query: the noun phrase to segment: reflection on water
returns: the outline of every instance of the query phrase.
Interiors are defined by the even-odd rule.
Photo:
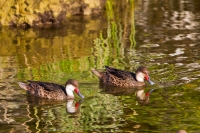
[[[106,85],[104,85],[100,83],[100,86],[99,86],[102,91],[102,93],[109,94],[111,94],[115,96],[127,96],[135,94],[136,99],[137,103],[142,104],[147,104],[149,101],[151,93],[156,89],[151,89],[147,92],[146,93],[144,87],[127,88],[122,88],[114,86]]]
[[[80,111],[80,107],[84,100],[85,99],[83,99],[79,100],[79,101],[74,104],[76,105],[73,105],[74,101],[75,100],[71,100],[67,101],[66,109],[68,113],[73,114],[78,114]]]
[[[199,44],[199,8],[200,3],[196,0],[187,1],[183,0],[175,1],[141,1],[135,0],[135,2],[130,1],[124,2],[112,0],[108,2],[107,8],[109,8],[106,20],[103,16],[93,17],[87,16],[83,17],[79,16],[70,19],[67,25],[59,29],[32,29],[24,30],[4,28],[0,28],[0,73],[0,125],[1,127],[0,132],[104,132],[175,132],[180,129],[184,129],[189,132],[199,132],[199,115],[200,117],[199,104],[200,67]],[[24,81],[28,79],[54,82],[63,85],[68,78],[76,78],[80,83],[81,92],[87,97],[83,101],[79,101],[78,97],[73,101],[66,101],[60,102],[32,97],[26,94],[16,83],[18,81]],[[133,89],[125,89],[113,88],[109,86],[105,88],[99,87],[98,80],[90,70],[92,68],[103,69],[105,65],[129,71],[134,71],[140,64],[147,66],[151,74],[151,79],[157,83],[153,86],[147,85],[141,88]],[[153,88],[155,89],[148,95]]]

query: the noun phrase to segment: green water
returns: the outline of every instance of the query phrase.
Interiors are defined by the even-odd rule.
[[[107,12],[101,16],[75,16],[69,19],[67,24],[61,28],[51,29],[31,29],[25,30],[5,28],[0,28],[0,119],[0,132],[63,132],[146,132],[151,133],[160,132],[164,133],[175,132],[180,129],[195,133],[200,132],[199,126],[200,110],[200,74],[199,70],[200,66],[199,44],[200,26],[200,12],[199,7],[200,3],[196,0],[188,1],[166,1],[162,0],[158,2],[148,0],[146,1],[137,1],[118,2],[110,0],[107,3]],[[151,78],[156,84],[152,86],[148,84],[138,90],[134,89],[122,89],[114,87],[103,88],[99,85],[97,77],[91,73],[91,68],[103,69],[107,65],[130,71],[134,71],[140,65],[144,65],[149,69]],[[77,96],[74,101],[62,102],[35,98],[28,95],[18,86],[16,82],[30,80],[36,80],[52,82],[64,85],[68,78],[74,78],[78,80],[80,84],[80,89],[86,98],[82,101]],[[67,106],[71,102],[73,107],[77,103],[81,104],[75,113],[70,113]],[[155,89],[151,94],[149,99],[143,99],[137,95],[144,94],[153,88]]]

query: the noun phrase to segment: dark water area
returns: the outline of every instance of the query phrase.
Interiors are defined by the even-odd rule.
[[[200,48],[200,3],[196,0],[182,0],[176,1],[168,0],[153,1],[147,0],[139,1],[139,0],[123,2],[109,0],[107,3],[107,11],[103,14],[99,16],[75,16],[69,19],[67,24],[63,27],[48,29],[30,29],[24,30],[5,27],[0,29],[0,117],[0,132],[4,133],[13,132],[123,132],[144,132],[153,133],[158,132],[167,133],[171,132],[175,133],[178,129],[183,129],[191,133],[196,133],[200,132],[199,126],[200,110],[200,56],[199,52]],[[148,84],[140,88],[124,89],[109,86],[105,88],[99,85],[97,77],[91,72],[91,68],[104,69],[105,65],[112,66],[121,69],[134,72],[138,66],[144,65],[149,69],[151,78],[156,84],[152,86]],[[68,78],[73,78],[78,80],[80,84],[80,89],[85,97],[82,101],[78,96],[74,100],[68,101],[58,101],[36,98],[29,95],[17,85],[17,81],[35,80],[52,82],[64,85]],[[145,94],[153,89],[149,97]]]

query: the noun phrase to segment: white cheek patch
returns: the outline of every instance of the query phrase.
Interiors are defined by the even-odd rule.
[[[144,74],[142,72],[138,72],[136,75],[136,77],[137,81],[142,82],[144,82]]]
[[[68,96],[73,97],[74,97],[73,90],[74,92],[75,87],[72,85],[67,85],[66,88],[66,92]]]
[[[75,87],[72,85],[70,84],[66,86],[66,91],[67,89],[73,91],[74,91]]]

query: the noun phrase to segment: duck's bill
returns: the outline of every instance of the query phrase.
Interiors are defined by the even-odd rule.
[[[154,82],[150,80],[150,77],[148,81],[151,85],[152,85],[156,84]]]
[[[80,92],[80,90],[77,94],[83,99],[84,97]]]
[[[151,81],[149,76],[147,74],[144,78],[152,85],[155,84],[153,81]]]
[[[78,95],[83,99],[84,97],[80,92],[78,88],[76,88],[75,87],[74,92]]]

